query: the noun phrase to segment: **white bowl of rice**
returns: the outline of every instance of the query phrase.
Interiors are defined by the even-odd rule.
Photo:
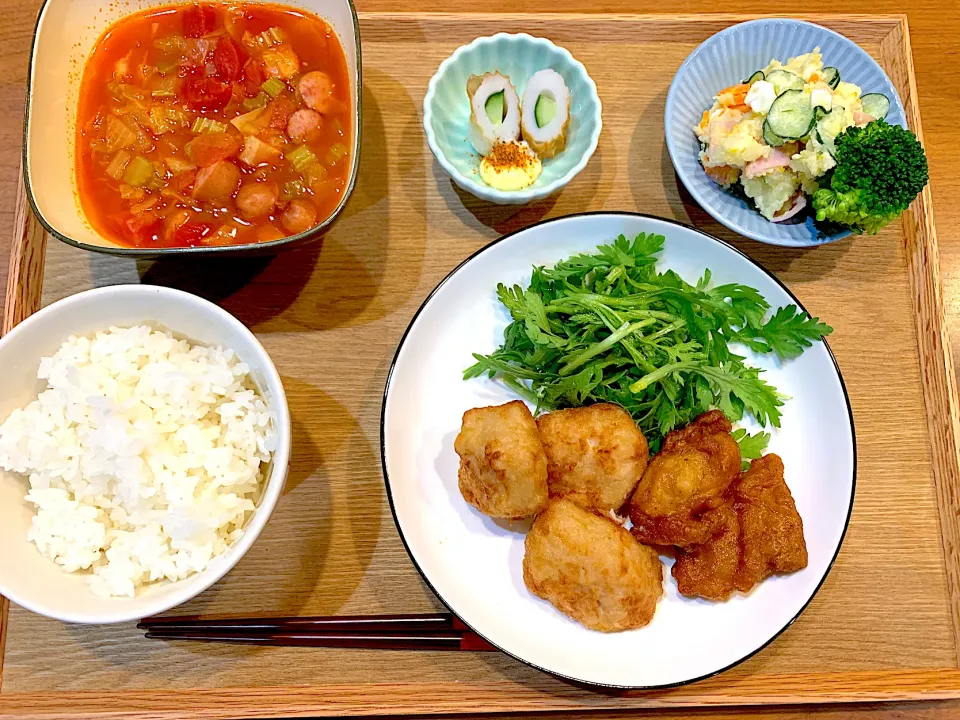
[[[0,339],[0,565],[0,593],[28,610],[68,622],[97,623],[123,622],[153,615],[187,601],[215,583],[237,563],[263,530],[284,487],[290,451],[290,417],[279,373],[259,341],[241,322],[215,304],[181,291],[147,285],[123,285],[82,292],[44,308]]]

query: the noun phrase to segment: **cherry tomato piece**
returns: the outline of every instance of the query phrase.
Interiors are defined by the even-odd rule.
[[[201,222],[199,223],[187,223],[179,227],[175,232],[174,236],[176,245],[181,246],[196,246],[202,244],[202,240],[213,232],[213,226],[208,223]]]
[[[195,38],[199,38],[213,31],[216,25],[216,12],[211,5],[201,4],[195,4],[184,11],[183,18],[184,36]]]
[[[238,44],[228,37],[221,37],[214,50],[213,57],[213,62],[217,71],[217,76],[221,81],[228,82],[232,82],[240,77],[242,63],[240,51]]]
[[[122,222],[122,227],[135,245],[141,245],[156,244],[163,232],[164,226],[163,219],[151,213],[142,213],[144,214],[130,216]]]
[[[279,130],[285,130],[291,117],[296,109],[296,106],[286,97],[282,96],[268,102],[267,108],[270,113],[269,127]]]
[[[227,105],[233,95],[231,85],[211,77],[190,76],[185,79],[181,91],[185,101],[194,110],[221,110]]]
[[[256,97],[261,91],[261,86],[265,79],[262,62],[251,58],[246,63],[243,68],[243,73],[242,84],[244,92],[248,97]]]

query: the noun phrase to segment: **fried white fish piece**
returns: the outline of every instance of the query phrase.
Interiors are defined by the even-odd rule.
[[[595,514],[566,499],[556,499],[537,518],[526,538],[523,571],[525,586],[535,595],[551,603],[560,611],[589,628],[605,632],[613,632],[642,627],[650,622],[663,591],[663,567],[656,552],[638,542],[621,526],[610,519]]]
[[[518,400],[503,405],[471,409],[464,413],[461,431],[456,438],[454,447],[460,458],[458,477],[460,491],[466,501],[490,517],[509,519],[523,518],[535,515],[546,507],[548,501],[547,460],[535,420],[525,404]]]
[[[537,420],[548,462],[548,483],[551,498],[566,498],[587,509],[595,509],[600,511],[619,510],[626,501],[644,473],[649,457],[648,443],[634,421],[623,408],[612,404],[596,404],[587,407],[561,410],[542,415]]]

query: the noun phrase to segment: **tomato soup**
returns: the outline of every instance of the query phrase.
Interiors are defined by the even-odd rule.
[[[334,31],[320,18],[298,10],[268,3],[166,6],[123,18],[102,35],[86,65],[81,83],[76,142],[76,177],[81,207],[98,232],[121,244],[140,248],[229,245],[265,242],[304,232],[329,217],[341,201],[350,175],[352,101],[345,53]]]

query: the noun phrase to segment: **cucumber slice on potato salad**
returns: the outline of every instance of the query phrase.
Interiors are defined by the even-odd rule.
[[[819,118],[816,124],[816,136],[818,141],[830,155],[835,157],[835,139],[845,128],[844,122],[845,108],[837,105],[828,113]]]
[[[805,137],[813,128],[815,120],[814,108],[811,104],[809,95],[798,89],[791,89],[785,91],[776,98],[770,108],[767,117],[766,123],[773,134],[785,139],[799,139]]]
[[[838,68],[827,66],[821,72],[821,76],[824,82],[826,82],[831,89],[836,89],[840,81],[840,74]]]
[[[805,86],[805,81],[797,75],[789,71],[781,69],[776,69],[767,74],[765,79],[774,86],[774,91],[778,97],[788,90],[802,90]]]
[[[775,133],[770,129],[769,122],[765,120],[763,127],[763,138],[764,142],[772,147],[779,147],[787,141]]]
[[[869,93],[861,96],[862,111],[867,114],[877,119],[884,119],[888,113],[890,108],[890,100],[884,95],[880,93]]]

